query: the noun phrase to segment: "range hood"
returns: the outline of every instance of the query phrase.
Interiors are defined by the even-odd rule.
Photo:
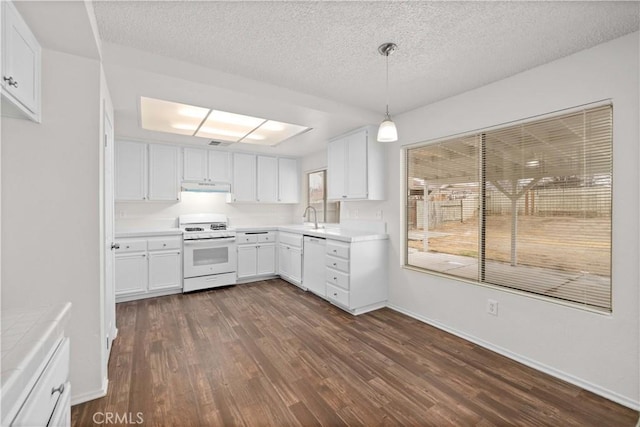
[[[195,192],[218,193],[230,193],[231,189],[230,184],[226,183],[197,182],[183,182],[181,185],[181,191]]]

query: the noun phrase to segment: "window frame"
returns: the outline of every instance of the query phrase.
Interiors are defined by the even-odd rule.
[[[615,192],[614,188],[613,151],[614,144],[613,103],[611,98],[591,103],[500,124],[436,138],[401,146],[400,166],[403,173],[401,186],[403,207],[402,208],[401,224],[403,249],[401,253],[401,268],[447,279],[509,293],[552,303],[601,315],[612,316],[614,311],[613,266],[613,245],[614,223],[613,219],[614,197]],[[484,140],[485,134],[494,131],[509,127],[550,119],[581,111],[591,110],[607,106],[611,107],[611,156],[610,221],[609,240],[610,244],[609,253],[610,260],[609,281],[609,308],[599,307],[582,303],[578,301],[568,300],[524,290],[487,282],[480,276],[476,279],[471,279],[415,265],[409,264],[409,240],[410,223],[408,215],[410,194],[409,179],[410,150],[442,143],[454,139],[475,136]],[[482,245],[486,245],[486,238],[483,234],[484,215],[480,214],[478,222],[478,249]],[[482,194],[484,190],[484,156],[480,155],[477,160],[482,166],[479,171],[479,180]],[[485,202],[483,199],[478,206],[479,211],[485,208]],[[484,262],[485,254],[481,258],[479,253],[478,263]]]
[[[311,195],[310,188],[310,175],[315,174],[321,172],[323,173],[323,208],[322,217],[323,221],[318,221],[319,224],[331,224],[326,221],[327,219],[328,203],[336,203],[336,212],[337,220],[339,223],[340,211],[340,201],[328,201],[327,182],[327,176],[328,168],[325,167],[312,170],[310,170],[305,173],[306,195],[306,206],[311,206],[310,195]]]

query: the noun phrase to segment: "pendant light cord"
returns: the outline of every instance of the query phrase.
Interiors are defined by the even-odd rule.
[[[387,51],[385,55],[386,57],[386,116],[388,119],[389,115],[389,107],[388,109],[389,101],[389,62],[388,60],[389,56],[389,52]]]

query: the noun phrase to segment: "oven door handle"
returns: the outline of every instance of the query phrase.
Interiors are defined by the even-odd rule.
[[[210,245],[214,244],[214,245],[219,242],[222,243],[226,243],[235,241],[237,239],[234,237],[229,237],[227,238],[220,238],[206,239],[188,240],[184,240],[184,245],[187,246],[195,246]]]

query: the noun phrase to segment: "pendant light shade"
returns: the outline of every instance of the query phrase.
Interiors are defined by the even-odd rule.
[[[388,61],[389,55],[393,53],[397,49],[397,45],[393,43],[385,43],[379,46],[378,51],[380,54],[386,57],[386,96],[387,100],[385,117],[378,130],[377,139],[380,142],[394,142],[398,140],[398,135],[395,123],[393,122],[389,113],[389,80],[388,82],[389,68]]]
[[[391,117],[387,114],[384,120],[380,125],[378,131],[377,137],[377,141],[382,142],[394,142],[398,140],[397,129],[395,123],[391,119]]]

